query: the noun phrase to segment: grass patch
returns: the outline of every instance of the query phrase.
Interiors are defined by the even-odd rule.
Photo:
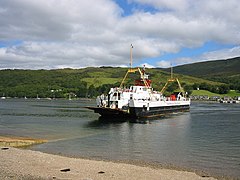
[[[213,93],[209,91],[205,90],[193,90],[191,95],[199,95],[197,96],[202,95],[206,95],[210,97],[214,96],[218,96],[222,97],[226,96],[233,97],[240,96],[240,93],[235,91],[235,90],[228,91],[230,92],[226,94],[221,94]]]
[[[233,97],[239,96],[240,98],[240,92],[238,92],[234,90],[230,90],[227,95],[226,93],[224,96],[228,96]]]
[[[87,82],[89,88],[90,85],[94,85],[94,87],[98,87],[104,84],[114,84],[118,82],[121,82],[122,79],[118,78],[105,78],[100,77],[96,78],[83,78],[80,80]]]

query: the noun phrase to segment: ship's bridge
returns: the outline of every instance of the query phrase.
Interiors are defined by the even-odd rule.
[[[148,93],[148,88],[144,86],[131,86],[130,89],[131,89],[133,93],[144,93],[144,92]]]

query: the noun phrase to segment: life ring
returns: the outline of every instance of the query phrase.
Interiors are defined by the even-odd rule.
[[[114,103],[112,104],[111,104],[110,108],[113,109],[117,108],[116,107],[115,103]]]

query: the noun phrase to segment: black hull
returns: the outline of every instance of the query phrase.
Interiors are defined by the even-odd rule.
[[[130,107],[129,110],[131,117],[137,118],[137,119],[141,118],[145,118],[160,117],[165,115],[168,114],[176,112],[180,112],[189,111],[190,107],[189,105],[181,105],[177,106],[173,106],[159,107],[150,108],[150,109],[148,112],[147,109],[142,108]]]
[[[131,118],[131,115],[126,111],[125,111],[118,109],[114,109],[102,107],[85,107],[92,110],[94,110],[94,112],[100,114],[102,118],[110,119],[115,118],[121,119],[122,118]]]
[[[160,117],[170,113],[179,112],[189,111],[190,107],[189,105],[181,105],[177,106],[173,106],[161,107],[150,108],[149,112],[148,110],[143,108],[129,107],[129,111],[125,111],[118,109],[114,109],[102,107],[85,107],[92,110],[94,110],[95,113],[99,113],[100,114],[102,118],[111,119],[115,118],[116,119],[134,119],[149,118]]]

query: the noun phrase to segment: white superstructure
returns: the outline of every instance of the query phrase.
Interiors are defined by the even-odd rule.
[[[185,97],[186,95],[178,79],[173,77],[172,68],[171,69],[171,78],[167,82],[160,92],[158,91],[154,91],[151,86],[151,80],[148,79],[148,76],[145,72],[145,65],[141,71],[140,68],[132,68],[132,50],[133,46],[131,44],[130,53],[130,67],[122,81],[120,86],[115,88],[111,88],[109,92],[106,96],[103,94],[97,97],[97,107],[86,107],[91,109],[105,117],[113,117],[111,116],[120,117],[131,117],[138,118],[145,117],[158,116],[162,114],[171,112],[188,110],[190,106],[190,99]],[[170,97],[164,97],[163,94],[167,87],[169,82],[175,82],[175,80],[178,84],[180,92],[172,94]],[[135,81],[135,85],[131,86],[128,88],[124,88],[123,85],[129,73],[134,73],[139,71],[140,78]]]

